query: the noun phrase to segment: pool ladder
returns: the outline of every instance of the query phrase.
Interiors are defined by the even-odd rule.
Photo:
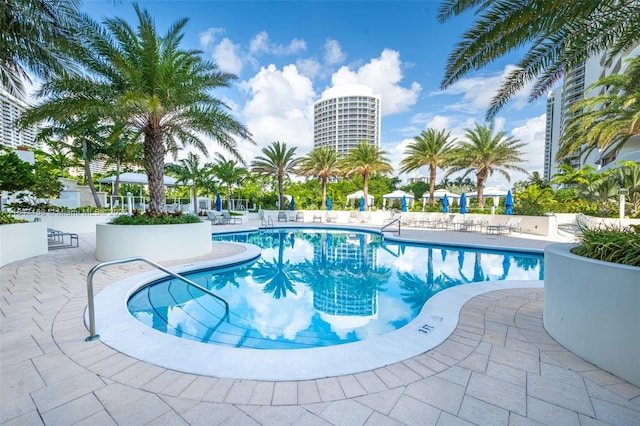
[[[96,272],[104,267],[114,265],[135,262],[143,262],[167,274],[192,286],[217,299],[223,303],[225,307],[225,314],[214,328],[215,331],[224,320],[229,318],[229,305],[227,301],[209,290],[190,280],[160,265],[145,258],[138,257],[130,258],[104,262],[93,267],[89,272],[87,276],[88,313],[89,319],[89,331],[90,335],[84,341],[90,341],[99,339],[100,335],[95,333],[95,315],[93,285],[93,278]]]
[[[401,232],[401,222],[400,218],[395,218],[397,219],[393,219],[390,223],[385,224],[380,230],[381,235],[387,228],[389,228],[396,223],[397,223],[397,230],[393,229],[389,229],[390,232],[397,232],[399,236]]]

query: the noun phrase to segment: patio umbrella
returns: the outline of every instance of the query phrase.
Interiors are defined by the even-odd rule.
[[[401,202],[402,212],[407,212],[407,203],[406,196],[403,196]]]
[[[222,204],[220,194],[218,193],[216,197],[216,202],[215,200],[216,207],[216,211],[220,212],[221,210]]]
[[[447,195],[445,194],[441,201],[442,205],[442,212],[444,213],[448,213],[449,211],[449,201]]]
[[[291,211],[295,210],[295,201],[293,195],[291,198],[290,204],[290,208],[289,208]]]
[[[326,206],[327,210],[332,210],[332,201],[330,196],[327,197]]]
[[[513,205],[513,200],[511,191],[510,189],[507,193],[505,200],[505,214],[510,215],[514,214],[513,213],[512,209]]]
[[[366,210],[365,209],[365,203],[363,195],[360,199],[360,206],[359,210],[362,211]]]
[[[465,193],[464,192],[461,194],[460,203],[459,201],[460,207],[460,214],[466,214],[467,212],[467,205]]]

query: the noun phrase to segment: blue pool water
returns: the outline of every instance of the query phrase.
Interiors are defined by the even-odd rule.
[[[262,248],[261,258],[249,264],[190,273],[187,277],[225,299],[230,303],[230,315],[226,319],[223,305],[211,296],[179,280],[165,279],[142,288],[129,299],[128,308],[134,317],[153,328],[176,336],[219,345],[263,349],[293,349],[335,345],[352,342],[387,333],[402,327],[412,320],[431,296],[448,287],[492,280],[539,280],[544,276],[542,255],[384,242],[378,234],[338,230],[298,229],[287,228],[213,237],[218,241],[234,241],[254,244]]]

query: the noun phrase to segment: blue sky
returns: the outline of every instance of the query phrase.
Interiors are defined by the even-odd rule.
[[[366,84],[382,96],[382,146],[397,169],[405,147],[425,128],[446,129],[460,139],[465,129],[484,122],[486,107],[505,74],[519,57],[511,55],[478,72],[474,72],[445,91],[439,89],[448,54],[471,22],[471,16],[456,17],[445,24],[437,23],[436,16],[441,1],[204,1],[154,1],[138,2],[154,16],[160,34],[180,18],[190,18],[185,30],[184,47],[202,50],[204,57],[238,76],[230,88],[220,90],[215,94],[231,107],[234,115],[250,129],[258,145],[239,142],[244,159],[249,162],[269,143],[278,140],[297,147],[297,154],[304,155],[313,148],[313,105],[327,88],[344,84]],[[512,100],[497,116],[496,127],[527,143],[524,169],[542,171],[544,147],[545,98],[530,104],[526,102],[527,91]],[[106,17],[119,16],[135,25],[136,20],[131,2],[84,1],[82,9],[99,21]],[[511,187],[502,176],[497,174],[489,179],[488,186]],[[513,172],[512,182],[525,178],[522,174]],[[220,150],[214,143],[210,143],[210,154]],[[427,174],[426,169],[410,175]]]

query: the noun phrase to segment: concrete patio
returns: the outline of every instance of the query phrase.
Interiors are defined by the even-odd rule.
[[[640,389],[592,365],[569,352],[551,339],[542,326],[542,289],[519,289],[494,291],[471,299],[462,309],[457,329],[443,344],[423,354],[379,369],[350,375],[295,382],[233,380],[187,374],[154,366],[115,351],[99,341],[84,342],[88,333],[81,318],[86,305],[86,275],[95,264],[95,234],[80,234],[80,247],[55,251],[1,267],[0,423],[17,425],[202,424],[397,425],[537,425],[640,425]],[[464,242],[481,245],[542,248],[551,241],[540,239],[407,229],[401,237],[442,242]],[[95,276],[96,292],[114,281],[149,269],[141,263],[107,267]],[[215,243],[215,250],[205,258],[229,256],[240,249],[228,243]],[[241,228],[237,225],[213,226],[214,231]],[[200,258],[162,264],[190,263]]]

